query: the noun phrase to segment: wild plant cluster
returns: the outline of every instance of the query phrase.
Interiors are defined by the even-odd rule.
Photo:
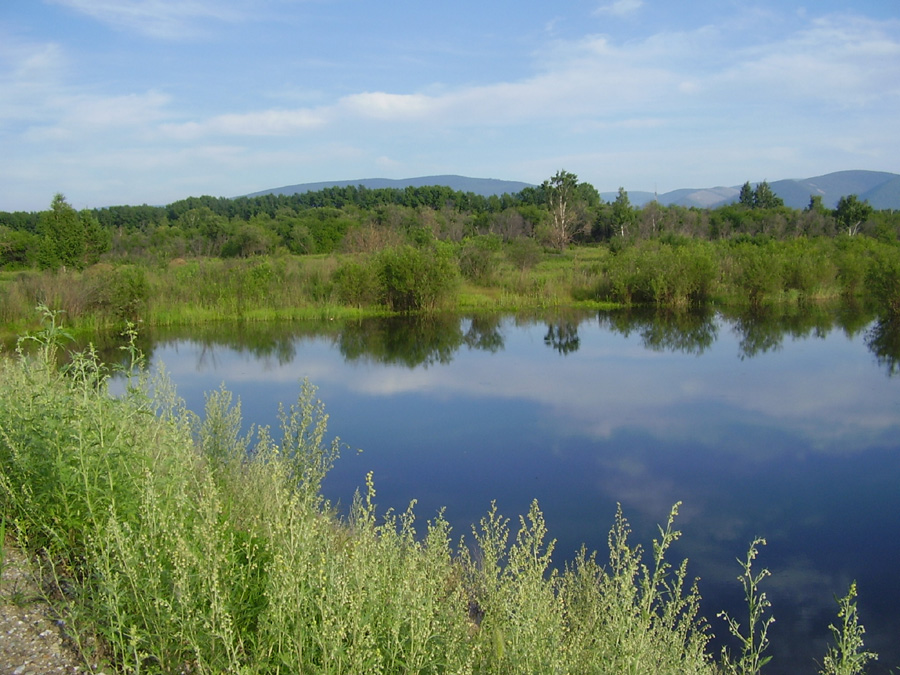
[[[65,311],[67,320],[85,332],[118,326],[129,320],[155,325],[196,324],[226,319],[262,320],[467,309],[514,310],[582,305],[596,306],[653,306],[675,311],[700,308],[747,308],[754,311],[771,306],[810,306],[827,302],[867,307],[884,318],[900,317],[900,245],[860,236],[779,241],[764,237],[740,237],[714,242],[672,236],[608,246],[574,247],[562,253],[545,251],[531,238],[506,243],[491,234],[453,244],[436,240],[394,244],[381,249],[329,256],[258,256],[248,259],[193,258],[175,260],[163,266],[97,264],[85,270],[27,271],[0,274],[0,325],[21,335],[37,303]]]
[[[752,571],[755,541],[743,569],[750,610],[749,625],[728,619],[740,649],[718,662],[709,652],[710,628],[700,614],[700,597],[684,562],[673,567],[665,557],[680,533],[674,528],[677,504],[648,554],[631,542],[629,526],[620,509],[609,535],[609,558],[601,563],[583,550],[562,572],[551,565],[553,545],[536,502],[515,528],[493,508],[473,529],[472,537],[456,542],[442,513],[420,525],[412,503],[405,512],[378,514],[373,476],[343,520],[321,496],[321,482],[338,456],[341,442],[327,439],[327,415],[312,385],[303,382],[297,402],[281,410],[279,431],[262,428],[242,432],[241,407],[224,388],[209,394],[203,417],[186,410],[164,373],[150,378],[130,337],[130,366],[117,376],[123,391],[111,395],[111,373],[91,350],[74,354],[59,368],[57,353],[67,334],[49,310],[44,332],[20,343],[18,353],[0,361],[0,514],[9,541],[33,554],[55,584],[51,600],[89,663],[104,662],[122,673],[758,673],[764,662],[767,601],[757,588],[764,574]],[[853,587],[840,606],[841,623],[824,673],[858,673],[872,656],[863,650]]]

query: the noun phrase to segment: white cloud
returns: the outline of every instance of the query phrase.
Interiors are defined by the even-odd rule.
[[[189,140],[211,135],[238,136],[280,136],[291,135],[320,127],[328,120],[321,110],[301,109],[292,110],[274,109],[244,113],[219,115],[201,122],[171,123],[162,125],[161,129],[166,135],[183,140]]]
[[[244,17],[245,13],[234,8],[231,3],[221,0],[50,0],[58,4],[63,5],[114,27],[166,39],[179,39],[193,36],[202,31],[202,22],[212,20],[235,22]]]
[[[633,13],[640,9],[644,4],[643,0],[617,0],[611,3],[601,5],[595,10],[595,14],[607,14],[622,17]]]
[[[40,119],[45,116],[45,102],[58,91],[68,69],[68,63],[63,50],[58,44],[50,42],[41,44],[26,43],[16,40],[13,36],[0,34],[0,116],[0,121],[5,122]]]
[[[315,108],[271,109],[218,115],[205,119],[163,125],[163,132],[184,140],[211,135],[236,136],[287,136],[356,121],[414,124],[410,129],[496,127],[534,123],[561,123],[582,131],[607,127],[641,128],[666,125],[660,121],[674,114],[692,119],[717,118],[721,124],[729,110],[739,117],[754,106],[781,111],[785,97],[860,104],[873,97],[894,96],[900,82],[900,43],[876,23],[863,20],[852,22],[824,19],[782,40],[734,50],[728,59],[709,58],[708,50],[729,37],[708,25],[685,33],[666,32],[652,35],[641,41],[617,44],[606,36],[594,35],[571,41],[556,41],[535,56],[535,75],[521,80],[443,90],[437,94],[372,91],[350,94]]]
[[[900,94],[900,40],[897,36],[900,22],[879,22],[859,17],[831,16],[814,20],[806,29],[797,32],[776,43],[752,45],[736,52],[737,60],[716,78],[731,90],[740,89],[747,96],[759,99],[770,97],[776,101],[818,100],[841,106],[858,106],[881,100],[894,99]]]
[[[364,118],[392,121],[400,121],[414,119],[422,119],[437,112],[440,106],[440,98],[432,97],[419,94],[407,95],[382,92],[366,92],[345,97],[341,101],[342,107]]]

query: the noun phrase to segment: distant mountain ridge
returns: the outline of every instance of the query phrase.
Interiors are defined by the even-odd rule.
[[[768,183],[774,193],[783,199],[786,206],[798,209],[807,207],[813,194],[821,196],[824,207],[834,208],[842,196],[855,194],[862,200],[866,200],[876,209],[900,209],[900,174],[879,171],[851,170],[836,172],[805,179],[784,179]],[[523,188],[535,186],[527,182],[465,177],[457,175],[437,175],[403,179],[377,178],[297,184],[256,192],[246,196],[253,197],[271,194],[286,195],[316,191],[331,187],[363,186],[369,189],[419,187],[434,185],[446,186],[454,190],[486,196],[519,193]],[[741,186],[678,189],[659,195],[644,191],[628,191],[629,199],[634,206],[641,206],[655,199],[661,204],[703,208],[715,208],[738,200]],[[618,192],[600,192],[601,197],[606,201],[614,201]]]
[[[454,191],[469,192],[483,196],[500,195],[506,193],[515,194],[527,187],[535,187],[529,183],[488,178],[473,178],[456,175],[439,175],[402,179],[373,178],[356,180],[318,182],[286,186],[249,194],[248,197],[253,197],[271,194],[286,195],[316,191],[332,187],[362,186],[369,189],[403,189],[409,186],[420,187],[437,185],[450,187]]]
[[[783,200],[786,206],[797,209],[802,209],[808,206],[813,195],[821,196],[824,207],[834,208],[841,197],[855,194],[862,200],[866,200],[876,209],[900,209],[900,175],[894,173],[862,170],[836,172],[805,179],[784,179],[768,183],[773,192]],[[713,208],[738,201],[741,186],[719,187],[714,188],[680,189],[661,194],[655,197],[663,205],[676,205],[688,207]],[[654,194],[647,192],[628,192],[632,205],[641,206],[653,200]],[[617,192],[601,193],[601,197],[608,201],[615,199]],[[759,183],[750,183],[753,188]]]

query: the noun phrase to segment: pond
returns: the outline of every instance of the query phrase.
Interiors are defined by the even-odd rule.
[[[882,654],[872,673],[900,665],[900,575],[893,569],[900,559],[900,393],[894,330],[861,316],[817,313],[766,318],[715,314],[599,313],[558,312],[541,316],[440,316],[423,319],[370,319],[343,325],[328,320],[316,325],[236,325],[145,334],[143,346],[154,369],[162,363],[190,408],[201,413],[205,393],[224,385],[241,399],[244,422],[277,427],[277,407],[295,402],[303,377],[315,384],[329,414],[329,433],[348,445],[324,484],[325,496],[344,510],[372,470],[380,510],[404,510],[414,498],[421,527],[443,507],[456,537],[467,536],[494,501],[513,526],[537,498],[556,544],[553,559],[561,567],[584,544],[605,559],[607,535],[619,503],[634,530],[633,541],[648,547],[675,502],[683,503],[676,524],[683,534],[669,561],[689,560],[689,576],[698,578],[703,610],[719,643],[728,630],[716,613],[725,608],[745,624],[738,562],[755,536],[768,539],[756,563],[772,571],[763,588],[774,607],[770,673],[815,673],[831,639],[828,624],[837,622],[835,600],[857,579],[861,620],[866,626],[866,647]]]

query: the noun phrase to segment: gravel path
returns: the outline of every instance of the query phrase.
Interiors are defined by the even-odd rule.
[[[0,580],[0,675],[32,675],[88,673],[92,672],[63,638],[59,624],[54,620],[51,608],[44,600],[34,574],[34,569],[24,555],[14,548],[7,545],[3,547],[3,565]]]

